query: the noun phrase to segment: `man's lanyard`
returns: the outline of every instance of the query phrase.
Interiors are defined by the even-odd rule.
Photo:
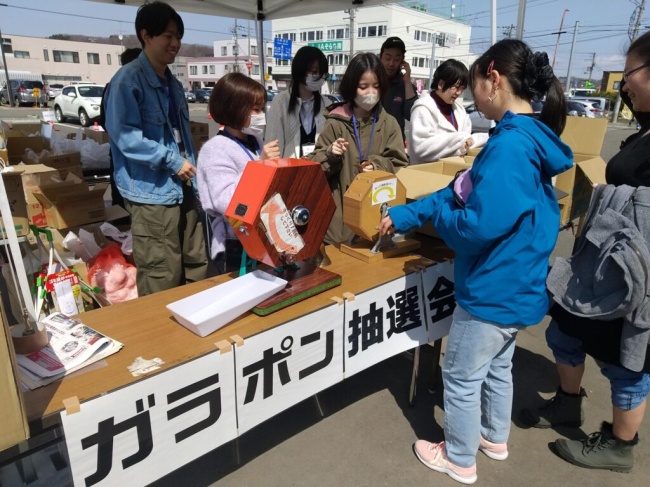
[[[255,160],[258,156],[260,149],[259,144],[256,139],[254,139],[255,145],[255,156],[251,153],[245,145],[238,138],[231,134],[225,129],[221,131],[225,136],[236,142],[246,153],[249,157],[249,160]]]
[[[170,118],[172,123],[172,127],[179,128],[179,122],[178,115],[174,101],[170,91],[169,87],[163,84],[162,87],[168,99],[170,112],[172,113]]]
[[[377,116],[376,111],[373,115],[373,120],[371,132],[369,142],[366,151],[365,157],[362,151],[360,138],[359,133],[357,126],[357,120],[354,114],[352,116],[353,126],[355,139],[360,158],[360,162],[365,161],[369,155],[371,147],[374,134]]]

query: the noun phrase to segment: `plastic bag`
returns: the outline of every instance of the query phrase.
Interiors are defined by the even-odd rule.
[[[138,297],[136,282],[136,267],[126,262],[118,244],[112,243],[99,252],[90,268],[88,272],[88,276],[91,286],[99,287],[103,291],[106,298],[113,304],[127,301]]]

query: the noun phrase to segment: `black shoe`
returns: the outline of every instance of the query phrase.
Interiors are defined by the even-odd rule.
[[[567,394],[559,387],[556,395],[539,408],[535,410],[526,409],[522,410],[520,417],[521,422],[528,427],[545,428],[549,428],[559,426],[580,427],[584,421],[584,413],[582,407],[582,398],[587,396],[585,391],[582,387],[579,394]]]

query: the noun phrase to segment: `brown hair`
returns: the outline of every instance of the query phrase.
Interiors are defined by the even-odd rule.
[[[267,99],[266,91],[260,83],[240,73],[230,73],[219,79],[212,91],[209,102],[209,112],[215,122],[239,130],[245,126],[249,113],[256,107],[264,106]]]

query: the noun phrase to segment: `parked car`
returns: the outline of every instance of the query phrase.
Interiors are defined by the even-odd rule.
[[[64,85],[62,84],[49,84],[46,89],[48,94],[49,100],[53,100],[55,97],[59,95],[64,87]]]
[[[185,97],[187,102],[190,103],[194,103],[197,101],[197,97],[196,96],[193,92],[186,89],[185,92]]]
[[[34,96],[34,89],[39,90],[39,96],[43,91],[44,87],[42,81],[20,80],[9,80],[13,98],[13,106],[19,106],[22,104],[27,104],[34,105],[37,101],[38,96]],[[5,85],[0,95],[0,104],[10,104],[9,94],[7,85]]]
[[[605,117],[608,112],[610,103],[609,99],[602,97],[595,97],[587,96],[581,97],[575,96],[569,99],[573,101],[586,102],[590,103],[592,107],[591,109],[596,117]]]
[[[466,111],[469,117],[472,124],[472,132],[487,132],[491,129],[493,125],[491,120],[487,119],[478,109],[475,104],[471,104],[466,107]]]
[[[211,93],[209,90],[201,89],[196,89],[192,90],[192,92],[195,96],[196,97],[196,101],[202,103],[208,103],[210,98]]]
[[[55,116],[58,122],[63,123],[69,118],[78,119],[82,126],[87,127],[94,123],[98,118],[100,114],[100,107],[104,86],[93,84],[78,84],[74,85],[63,87],[61,94],[54,98],[54,108]]]
[[[592,111],[593,107],[590,102],[581,101],[577,101],[572,99],[567,101],[567,114],[571,116],[578,116],[591,118],[595,118],[596,114]]]

